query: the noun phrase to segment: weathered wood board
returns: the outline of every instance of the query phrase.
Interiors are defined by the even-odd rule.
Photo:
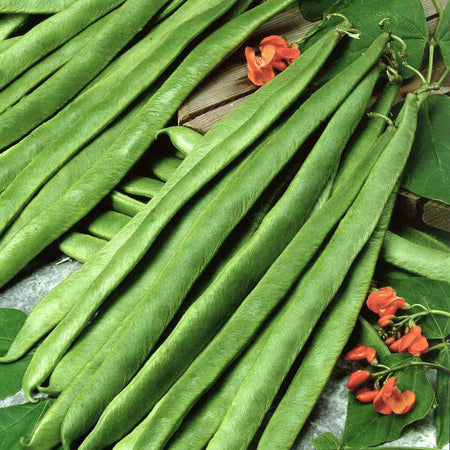
[[[231,111],[242,103],[257,89],[247,78],[247,71],[244,53],[245,45],[257,46],[260,39],[268,35],[275,34],[281,35],[290,41],[298,41],[314,24],[305,20],[301,13],[299,4],[290,7],[266,23],[256,31],[249,41],[228,58],[220,67],[203,82],[181,107],[178,113],[178,124],[187,126],[204,133]],[[438,202],[421,198],[407,191],[402,191],[399,196],[397,210],[411,223],[421,226],[429,226],[450,232],[450,206]],[[437,14],[432,0],[422,0],[427,20],[429,32],[433,34],[437,25]],[[417,76],[410,79],[408,83],[402,87],[397,100],[401,100],[407,93],[415,90],[421,83],[420,78]],[[442,60],[438,60],[433,76],[433,81],[438,80],[445,71],[445,67]],[[447,77],[439,93],[450,93],[450,77]],[[427,68],[427,62],[425,59],[421,72],[426,74]],[[440,0],[444,7],[450,0]]]

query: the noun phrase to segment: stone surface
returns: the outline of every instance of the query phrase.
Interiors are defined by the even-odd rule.
[[[307,424],[295,445],[295,450],[305,450],[313,448],[309,441],[320,434],[329,431],[333,432],[340,438],[344,430],[347,399],[346,383],[349,371],[347,366],[338,365],[331,378]],[[28,314],[39,299],[81,265],[77,262],[71,261],[59,263],[64,258],[60,257],[49,263],[42,265],[35,270],[22,277],[19,281],[12,283],[0,292],[0,308],[17,308]],[[433,447],[435,443],[435,433],[432,414],[431,412],[428,417],[422,421],[409,427],[403,437],[394,444],[400,446],[410,446]],[[15,395],[0,402],[0,407],[5,407],[25,403],[26,399],[21,391]]]

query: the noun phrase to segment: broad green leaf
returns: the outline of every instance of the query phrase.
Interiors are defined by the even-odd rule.
[[[361,32],[360,39],[346,38],[327,64],[328,69],[316,82],[321,83],[327,81],[363,54],[375,38],[379,36],[381,32],[379,21],[388,18],[393,33],[403,39],[407,46],[407,63],[416,68],[420,67],[428,37],[428,33],[423,5],[420,0],[380,0],[376,1],[358,0],[353,0],[345,8],[339,11],[349,19],[355,28]],[[307,46],[319,39],[331,27],[343,20],[339,18],[331,18],[322,30],[315,34],[304,46]],[[404,78],[412,77],[414,72],[401,66],[400,71]],[[392,48],[397,52],[402,48],[398,42],[392,42]],[[399,63],[403,60],[398,57]]]
[[[446,65],[448,68],[450,65],[450,3],[447,3],[439,28],[437,31],[437,40],[440,47],[443,58]]]
[[[411,305],[416,304],[422,305],[429,309],[446,311],[444,312],[450,312],[450,284],[440,281],[432,280],[421,277],[411,277],[399,280],[392,279],[390,284],[396,291],[398,295],[406,299],[407,303]],[[417,321],[422,328],[423,334],[429,339],[436,339],[443,340],[450,335],[450,321],[447,317],[433,314],[430,314]],[[423,310],[419,307],[415,307],[408,310],[408,314],[412,314]]]
[[[316,438],[311,440],[311,444],[315,447],[316,450],[340,450],[341,447],[339,439],[331,432],[327,432],[320,435]]]
[[[435,414],[436,428],[436,445],[440,448],[450,442],[450,377],[446,374],[438,370],[437,377],[436,394],[437,406]],[[438,362],[445,367],[450,368],[450,348],[447,348],[440,351],[438,358]]]
[[[301,8],[303,15],[306,19],[310,21],[314,21],[322,18],[325,13],[336,11],[346,6],[351,3],[351,0],[303,0],[301,4]]]
[[[348,405],[346,422],[342,441],[343,445],[352,447],[375,446],[398,439],[406,426],[425,417],[428,413],[434,401],[434,391],[427,378],[424,369],[416,367],[412,367],[394,372],[398,379],[397,385],[402,391],[411,390],[416,394],[416,402],[412,410],[404,415],[384,415],[376,411],[371,403],[367,404],[360,403],[351,392],[348,396]],[[391,354],[380,357],[381,363],[389,367],[394,368],[411,361],[420,361],[420,359],[404,354]]]
[[[415,139],[411,154],[405,169],[402,186],[420,196],[445,202],[450,204],[450,126],[450,98],[444,95],[430,95],[423,103],[419,112],[418,123]]]
[[[4,408],[0,408],[0,450],[15,450],[20,448],[19,443],[19,439],[23,436],[30,435],[35,425],[39,419],[49,407],[51,400],[43,400],[37,403],[28,403],[21,405]]]
[[[23,376],[31,358],[31,353],[16,362],[5,364],[0,364],[0,399],[6,398],[14,394],[20,390]],[[9,348],[14,338],[24,323],[26,316],[23,312],[13,309],[0,309],[0,355],[5,354]]]
[[[360,341],[365,345],[375,349],[377,353],[377,357],[390,354],[389,348],[385,345],[383,341],[379,336],[376,331],[371,324],[361,317],[360,316],[358,324],[358,329],[360,333]]]

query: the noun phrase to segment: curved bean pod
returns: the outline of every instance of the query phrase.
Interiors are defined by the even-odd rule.
[[[382,256],[385,261],[394,266],[412,273],[432,279],[448,282],[450,282],[450,250],[443,251],[416,244],[391,232],[388,232],[383,243],[382,252]]]
[[[0,88],[4,87],[37,61],[47,54],[58,47],[92,23],[104,15],[124,2],[124,0],[80,0],[75,2],[67,8],[43,21],[34,27],[29,31],[14,45],[0,54]]]
[[[5,147],[23,137],[31,130],[46,120],[67,103],[72,98],[107,65],[169,0],[128,0],[111,14],[101,29],[75,54],[55,73],[32,92],[1,115],[0,140],[0,147]]]
[[[405,227],[395,232],[399,235],[399,236],[415,244],[431,248],[442,251],[447,252],[449,251],[449,246],[435,237],[414,228],[409,227]]]
[[[117,164],[117,156],[124,155],[120,160],[125,162],[125,156],[130,152],[135,153],[137,145],[140,151],[145,150],[152,141],[156,131],[167,122],[196,85],[230,52],[235,48],[260,24],[290,4],[293,0],[269,0],[221,28],[195,49],[191,53],[146,106],[146,112],[115,146],[108,158],[104,157],[99,165],[92,168],[89,172],[90,177],[84,177],[69,198],[68,194],[50,210],[46,209],[46,214],[39,223],[35,223],[33,229],[42,233],[42,237],[48,235],[50,229],[55,231],[54,217],[62,218],[67,215],[67,205],[70,198],[72,211],[78,208],[84,212],[93,206],[85,204],[92,198],[93,188],[86,196],[86,186],[89,178],[89,185],[101,179],[111,178],[110,168],[112,163]],[[76,273],[83,271],[82,274],[69,277],[46,296],[43,302],[49,304],[72,303],[74,298],[80,298],[103,269],[103,265],[96,261],[87,264]],[[9,354],[0,360],[15,360],[21,356],[58,323],[61,317],[54,318],[55,312],[51,314],[30,314],[28,325],[24,326],[10,348]],[[37,252],[35,240],[30,241],[24,232],[16,248],[28,247],[28,252]],[[272,85],[285,87],[284,80],[291,82],[291,77],[287,76],[275,79]],[[67,229],[76,222],[66,217]],[[133,237],[134,231],[130,229],[129,238]],[[299,72],[300,76],[304,73],[302,65]],[[153,205],[147,205],[146,209],[153,209]],[[55,237],[64,231],[58,230]],[[254,115],[250,109],[250,120]],[[108,254],[110,259],[115,250]],[[256,106],[261,106],[261,98]],[[294,73],[286,70],[285,74]],[[313,73],[307,74],[312,79]],[[118,249],[123,242],[119,241]],[[280,109],[286,107],[285,102]],[[150,211],[144,211],[147,216]],[[42,322],[42,316],[47,319]],[[155,216],[160,217],[159,211]],[[308,66],[311,60],[307,59]],[[62,294],[67,290],[67,295]],[[74,293],[73,288],[78,292]],[[291,67],[296,67],[293,63]],[[100,196],[96,190],[96,195]]]
[[[89,259],[96,253],[106,244],[105,240],[86,234],[75,232],[71,232],[59,242],[59,249],[68,256],[81,262],[85,262]]]
[[[123,228],[127,224],[130,219],[127,215],[112,211],[106,211],[99,214],[91,220],[90,219],[86,225],[86,229],[90,234],[102,239],[109,240]]]
[[[253,237],[228,264],[205,292],[183,316],[173,332],[157,350],[132,381],[108,406],[94,430],[81,445],[87,448],[99,448],[100,443],[113,442],[132,429],[170,387],[228,318],[283,250],[307,218],[331,173],[339,162],[342,151],[364,112],[379,74],[379,69],[375,69],[354,91],[331,120],[329,125],[297,174],[286,192],[267,215]],[[283,126],[274,136],[280,133],[280,139],[268,139],[267,146],[270,150],[278,148],[282,141],[295,143],[295,134],[305,140],[297,130],[300,122],[306,130],[307,121],[300,113],[297,118],[293,116],[286,124],[290,132],[283,133]],[[244,167],[242,171],[247,170],[253,180],[258,178],[258,170]],[[140,398],[143,390],[148,392],[147,398],[136,406],[135,398]],[[273,168],[277,165],[266,155],[263,161]],[[236,174],[242,184],[245,176]],[[247,261],[255,261],[259,263],[251,265]],[[342,127],[350,122],[352,126]]]
[[[167,181],[173,174],[177,169],[181,163],[180,159],[175,157],[171,157],[163,156],[165,157],[158,158],[152,161],[151,160],[150,169],[153,175],[154,175],[158,178],[163,181]]]
[[[131,101],[154,81],[166,66],[174,60],[185,46],[196,36],[231,7],[237,0],[190,0],[166,21],[163,28],[157,29],[165,37],[165,41],[159,40],[156,45],[155,52],[139,65],[146,66],[146,70],[135,69],[128,76],[136,80],[130,89],[125,89],[127,81],[117,84],[102,100],[91,107],[88,114],[82,116],[65,132],[51,144],[44,149],[17,175],[0,196],[0,232],[2,232],[43,184],[66,163],[85,142],[87,129],[97,131],[91,137],[104,128],[121,110],[126,108]],[[173,33],[166,34],[166,29],[171,29]],[[89,90],[84,94],[89,96]],[[205,7],[198,8],[199,4]],[[154,62],[149,66],[149,61]]]
[[[185,156],[188,156],[199,142],[203,136],[196,131],[188,127],[184,126],[175,126],[171,127],[165,128],[156,134],[156,139],[161,135],[167,135],[171,142],[174,147]]]
[[[150,198],[154,197],[158,193],[162,187],[164,183],[156,179],[136,176],[132,176],[121,183],[117,188],[127,194],[140,196]]]
[[[250,441],[264,416],[290,367],[305,343],[315,324],[343,281],[350,266],[372,233],[391,194],[401,174],[409,154],[414,138],[417,120],[417,97],[408,93],[404,106],[404,116],[396,133],[377,162],[357,198],[343,219],[330,241],[313,266],[301,280],[292,298],[290,306],[284,316],[283,320],[271,336],[260,357],[242,384],[220,427],[208,445],[209,449],[221,448],[224,442],[237,448],[245,447]],[[242,410],[242,401],[245,396],[246,407]],[[348,236],[354,237],[350,242]],[[233,431],[230,435],[230,426]]]
[[[107,197],[105,201],[107,206],[116,211],[129,216],[132,217],[134,216],[144,208],[145,203],[137,200],[129,196],[117,191],[112,191],[112,193]]]
[[[14,37],[2,40],[1,42],[0,40],[0,52],[1,52],[5,50],[11,46],[21,38],[20,36],[16,36],[18,37]]]
[[[395,189],[381,216],[378,225],[370,239],[352,266],[343,285],[330,306],[326,309],[326,314],[314,333],[312,340],[297,372],[267,425],[258,444],[258,449],[284,449],[292,447],[298,435],[324,388],[339,357],[355,326],[359,312],[366,297],[373,276],[383,240],[388,226],[398,190]]]

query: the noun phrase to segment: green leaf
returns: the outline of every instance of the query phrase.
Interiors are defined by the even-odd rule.
[[[446,65],[448,68],[450,65],[450,3],[447,3],[439,28],[437,31],[437,40],[440,47],[443,58]]]
[[[441,371],[438,371],[437,376],[436,394],[437,406],[435,414],[436,430],[436,445],[440,448],[450,442],[450,377]],[[438,363],[450,369],[450,348],[446,348],[441,350],[438,357]]]
[[[341,447],[339,439],[331,432],[327,432],[320,435],[316,438],[311,440],[311,444],[315,447],[316,450],[340,450]]]
[[[306,19],[310,21],[314,21],[322,18],[325,13],[336,11],[346,6],[351,3],[351,0],[303,0],[301,4],[301,8],[303,15]]]
[[[375,349],[377,353],[377,357],[390,354],[389,350],[377,333],[371,324],[364,319],[365,318],[360,317],[359,319],[358,326],[360,334],[360,341],[365,345]]]
[[[349,392],[347,415],[343,439],[343,445],[352,447],[373,446],[378,445],[398,439],[406,426],[425,417],[428,413],[434,401],[434,391],[427,378],[424,369],[416,366],[394,372],[398,379],[397,385],[402,391],[411,390],[416,394],[416,402],[412,410],[404,415],[384,415],[376,411],[372,404],[364,404],[359,402],[353,394]],[[393,368],[411,361],[420,361],[420,359],[404,354],[391,354],[380,357],[381,363]]]
[[[23,436],[30,435],[35,425],[39,419],[50,406],[51,400],[46,399],[37,403],[28,403],[21,405],[4,408],[0,408],[0,450],[14,450],[19,449],[19,439]]]
[[[411,154],[405,169],[402,186],[420,196],[445,202],[450,204],[450,129],[448,125],[450,121],[450,98],[445,95],[430,95],[423,103],[419,113],[417,129],[414,143]]]
[[[411,277],[399,280],[392,279],[390,282],[391,286],[395,289],[398,295],[406,299],[407,303],[411,305],[416,304],[422,305],[429,309],[440,310],[450,313],[450,284],[440,281],[432,280],[421,277]],[[450,320],[445,316],[430,314],[419,320],[418,323],[422,328],[423,334],[429,339],[437,339],[444,340],[450,333]],[[412,314],[423,311],[420,307],[415,307],[408,310],[408,314]]]
[[[319,78],[318,83],[327,81],[363,54],[375,38],[379,37],[381,30],[378,23],[382,20],[388,18],[393,33],[403,39],[407,46],[407,63],[416,68],[420,67],[428,37],[428,33],[423,5],[420,0],[380,0],[376,1],[358,0],[352,0],[345,8],[339,11],[349,19],[355,28],[361,32],[360,39],[346,38],[327,64],[328,70]],[[315,34],[305,45],[309,46],[318,39],[333,26],[343,20],[340,18],[331,18],[322,30]],[[414,75],[412,71],[405,68],[400,64],[400,72],[405,79]],[[392,42],[392,48],[397,52],[402,48],[398,42]],[[398,57],[399,64],[403,60]]]
[[[32,356],[33,355],[29,354],[16,362],[5,364],[0,364],[0,399],[6,398],[14,394],[20,390],[23,376]],[[5,354],[10,346],[13,340],[24,323],[26,316],[23,312],[13,309],[0,309],[0,355]]]

